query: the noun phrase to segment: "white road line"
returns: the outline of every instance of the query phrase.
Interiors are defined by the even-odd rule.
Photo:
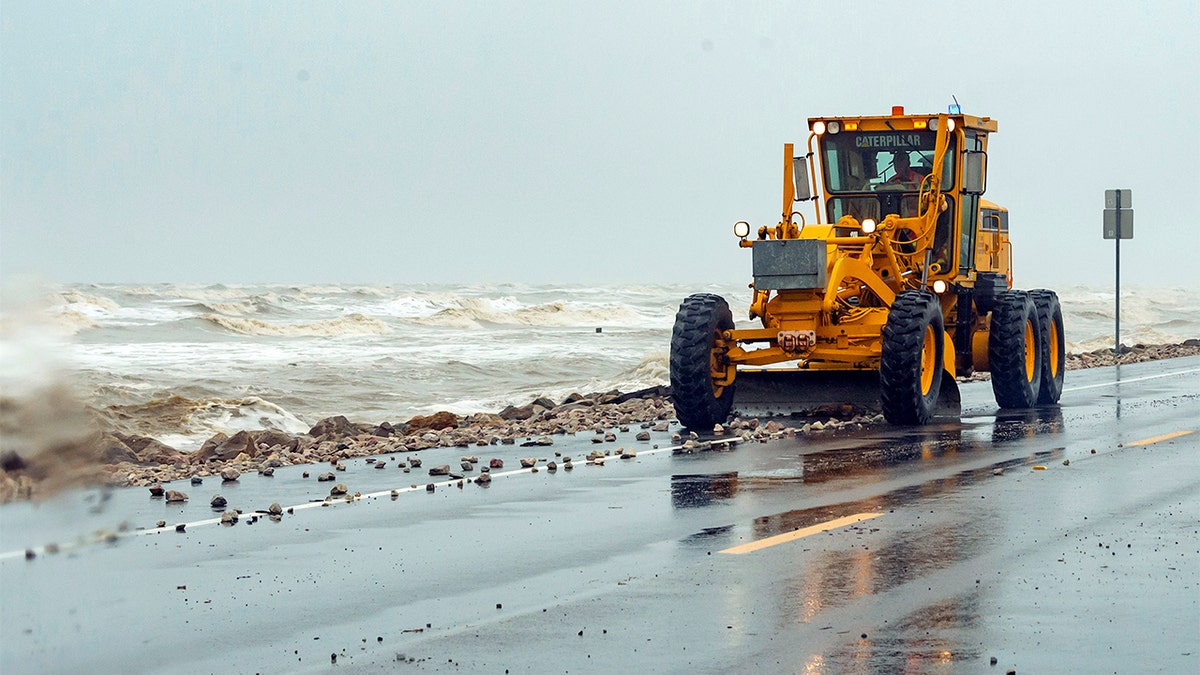
[[[1195,368],[1178,371],[1127,379],[1123,379],[1104,383],[1064,388],[1064,392],[1080,391],[1090,389],[1114,386],[1124,384],[1161,378],[1200,372],[1200,368]]]

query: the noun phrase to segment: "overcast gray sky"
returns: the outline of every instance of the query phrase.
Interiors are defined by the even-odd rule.
[[[734,220],[773,225],[778,216],[782,143],[805,140],[807,116],[887,113],[894,104],[913,112],[939,112],[956,96],[965,112],[999,119],[989,155],[988,198],[1010,208],[1018,287],[1078,282],[1112,285],[1114,243],[1100,238],[1104,188],[1132,188],[1137,236],[1122,246],[1122,283],[1200,284],[1198,87],[1200,2],[1180,1],[796,3],[442,2],[400,3],[61,2],[4,0],[0,16],[0,278],[32,274],[51,282],[532,282],[536,283],[749,282],[750,259],[730,234]]]

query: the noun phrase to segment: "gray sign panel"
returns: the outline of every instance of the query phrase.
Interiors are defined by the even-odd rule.
[[[1131,189],[1109,189],[1105,191],[1105,208],[1112,209],[1118,206],[1117,202],[1119,194],[1120,208],[1127,209],[1132,207]]]
[[[1133,239],[1134,210],[1123,208],[1119,210],[1114,208],[1107,208],[1104,210],[1103,225],[1103,233],[1104,239],[1116,239],[1117,227],[1117,214],[1120,213],[1120,239]]]

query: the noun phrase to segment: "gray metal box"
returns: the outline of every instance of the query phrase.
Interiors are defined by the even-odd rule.
[[[825,288],[827,277],[827,257],[826,244],[823,240],[809,239],[786,239],[782,240],[761,240],[753,242],[752,251],[755,288],[761,290],[816,289]]]

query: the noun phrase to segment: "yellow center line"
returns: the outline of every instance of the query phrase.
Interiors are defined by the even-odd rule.
[[[1194,430],[1182,430],[1137,441],[1126,444],[1129,446],[1141,446],[1148,445],[1162,441],[1179,437],[1194,433]]]
[[[840,518],[790,532],[774,536],[722,550],[718,553],[738,555],[748,553],[827,531],[850,525],[884,515],[881,511],[871,513],[862,513]]]

